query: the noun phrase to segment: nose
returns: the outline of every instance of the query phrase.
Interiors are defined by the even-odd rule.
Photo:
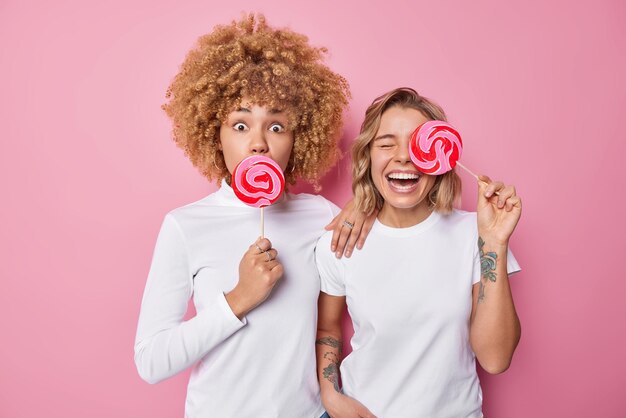
[[[252,131],[251,130],[251,135],[250,150],[252,154],[266,154],[269,150],[267,141],[265,137],[265,133],[263,129],[257,129]]]
[[[409,152],[409,148],[410,138],[405,141],[399,141],[399,145],[396,149],[396,152],[394,156],[394,160],[399,163],[404,164],[412,162],[411,161]]]

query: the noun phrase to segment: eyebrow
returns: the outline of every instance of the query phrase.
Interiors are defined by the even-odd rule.
[[[382,134],[384,135],[380,135],[374,138],[373,141],[376,141],[382,139],[395,139],[395,135],[391,134]]]
[[[235,110],[238,112],[251,113],[251,109],[245,107],[241,107]],[[277,109],[271,109],[267,112],[271,114],[276,114],[283,113],[283,110]]]

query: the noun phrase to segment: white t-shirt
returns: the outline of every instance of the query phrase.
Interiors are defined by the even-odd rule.
[[[278,258],[284,267],[284,275],[265,302],[253,310],[241,322],[233,313],[223,296],[237,284],[239,263],[243,255],[260,234],[260,209],[247,206],[237,199],[231,187],[224,182],[220,190],[199,201],[171,211],[165,218],[159,234],[142,302],[135,344],[135,362],[140,375],[148,382],[155,383],[194,366],[188,386],[185,414],[188,418],[203,417],[245,417],[319,418],[324,411],[321,405],[315,365],[315,344],[317,307],[320,285],[314,258],[314,248],[325,227],[338,209],[323,197],[305,194],[284,196],[281,201],[265,209],[265,234],[278,251]],[[193,318],[183,321],[189,300],[192,296],[197,313]]]
[[[343,361],[340,368],[344,393],[360,401],[379,418],[439,418],[481,417],[482,396],[473,353],[469,341],[469,325],[472,303],[472,285],[481,279],[476,214],[456,210],[448,216],[433,212],[424,222],[408,228],[391,228],[376,221],[362,250],[354,252],[351,258],[336,259],[329,247],[332,234],[322,235],[316,250],[316,259],[321,277],[321,290],[330,295],[345,296],[355,332],[351,342],[353,350]],[[509,274],[519,270],[519,266],[510,251],[507,257]]]

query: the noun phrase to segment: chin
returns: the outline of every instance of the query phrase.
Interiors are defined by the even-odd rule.
[[[390,200],[386,201],[389,205],[390,206],[396,209],[402,210],[406,210],[415,209],[419,207],[420,202],[416,202],[396,201],[394,201]]]
[[[402,196],[398,196],[394,193],[388,193],[382,194],[385,203],[392,207],[396,209],[413,209],[419,206],[425,199],[414,194]]]

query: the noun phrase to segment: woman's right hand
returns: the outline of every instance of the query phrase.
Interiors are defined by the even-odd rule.
[[[256,242],[252,244],[243,256],[240,262],[239,269],[239,281],[235,288],[226,295],[226,299],[235,315],[240,319],[253,309],[265,301],[278,281],[283,275],[283,266],[276,258],[278,253],[276,249],[273,249],[270,241],[266,238],[259,238]]]
[[[347,257],[351,257],[355,244],[357,249],[362,249],[366,239],[375,221],[379,211],[376,208],[369,216],[355,208],[354,199],[351,199],[342,210],[329,224],[325,226],[325,229],[333,232],[331,243],[331,251],[335,252],[336,257],[340,258],[344,255]]]
[[[363,404],[352,398],[343,394],[335,392],[331,397],[323,397],[323,404],[331,418],[376,418]]]

